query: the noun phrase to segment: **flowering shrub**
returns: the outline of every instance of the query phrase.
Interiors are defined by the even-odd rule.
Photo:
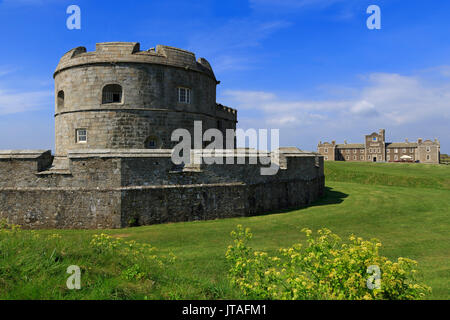
[[[154,247],[148,244],[134,241],[126,241],[103,233],[89,236],[85,233],[81,235],[62,231],[58,232],[23,230],[18,226],[10,224],[5,219],[0,219],[0,299],[75,299],[84,298],[97,299],[101,297],[110,299],[143,298],[155,285],[168,281],[166,275],[166,267],[176,258],[171,254],[162,254]],[[71,290],[66,286],[69,275],[67,269],[72,266],[80,267],[81,274],[81,290]],[[14,289],[15,295],[11,294]]]
[[[105,256],[112,255],[120,257],[121,263],[126,268],[122,273],[123,277],[129,280],[133,279],[138,280],[149,277],[150,269],[156,267],[162,268],[165,263],[169,263],[175,261],[175,256],[171,253],[167,256],[160,256],[156,254],[156,248],[147,243],[139,243],[133,240],[129,241],[125,241],[119,238],[115,238],[109,235],[103,233],[94,235],[93,234],[90,244],[98,254]]]
[[[271,256],[265,252],[254,250],[247,245],[252,236],[249,229],[245,229],[240,225],[231,234],[234,239],[234,245],[228,247],[226,258],[232,264],[229,273],[232,284],[236,285],[246,296],[263,299],[406,299],[418,299],[423,298],[430,288],[416,281],[414,267],[417,263],[412,260],[404,258],[398,258],[397,262],[392,262],[385,257],[379,255],[378,251],[381,244],[377,240],[365,241],[361,238],[353,236],[349,237],[350,243],[343,243],[339,237],[327,229],[318,230],[318,235],[314,237],[311,230],[303,229],[307,238],[307,245],[296,244],[289,248],[281,248],[277,256]]]

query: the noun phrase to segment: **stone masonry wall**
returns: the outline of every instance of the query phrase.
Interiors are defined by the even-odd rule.
[[[69,172],[59,173],[45,170],[42,165],[45,158],[37,151],[33,157],[21,158],[12,153],[0,154],[0,217],[28,228],[117,228],[136,225],[253,215],[270,211],[307,205],[322,195],[324,190],[323,158],[308,154],[288,155],[279,160],[283,164],[275,176],[260,176],[260,165],[245,164],[201,165],[197,167],[188,167],[183,170],[175,169],[172,163],[169,150],[92,150],[90,152],[76,151],[69,153]]]

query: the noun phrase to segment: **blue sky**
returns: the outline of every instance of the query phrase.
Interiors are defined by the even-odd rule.
[[[388,141],[414,140],[418,138],[439,138],[442,153],[450,153],[450,1],[417,1],[391,0],[387,1],[343,0],[155,1],[0,0],[0,149],[54,149],[53,96],[53,72],[61,56],[73,47],[84,46],[90,51],[95,50],[95,42],[114,41],[138,41],[143,50],[162,44],[188,49],[210,61],[220,82],[217,101],[238,109],[239,128],[280,128],[280,144],[315,151],[318,141],[343,140],[362,143],[364,135],[385,127]],[[66,9],[71,3],[81,7],[81,30],[67,30],[66,25]],[[367,7],[376,3],[381,9],[381,30],[370,30],[366,27]]]

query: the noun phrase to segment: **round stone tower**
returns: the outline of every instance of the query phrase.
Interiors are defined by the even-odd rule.
[[[184,128],[194,133],[194,121],[202,121],[203,131],[213,127],[222,130],[236,128],[237,111],[216,103],[216,86],[218,82],[210,65],[205,58],[195,59],[194,53],[171,47],[158,45],[155,49],[140,51],[139,43],[120,42],[98,43],[95,52],[86,52],[86,48],[80,47],[71,50],[62,57],[54,73],[55,85],[55,157],[65,157],[68,150],[93,149],[121,149],[172,148],[176,142],[171,142],[171,133],[178,128]]]

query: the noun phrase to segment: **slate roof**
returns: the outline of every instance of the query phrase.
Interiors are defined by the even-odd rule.
[[[395,143],[386,143],[387,148],[413,148],[417,147],[417,143],[413,142],[401,142],[397,143],[393,142]]]
[[[339,144],[335,146],[339,149],[358,148],[365,148],[364,144],[351,143],[349,144]]]

